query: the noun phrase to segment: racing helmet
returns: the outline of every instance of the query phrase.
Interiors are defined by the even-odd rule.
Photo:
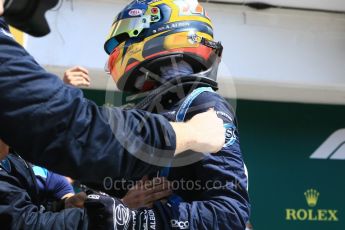
[[[204,8],[199,4],[197,0],[135,0],[126,6],[116,17],[112,25],[110,33],[104,45],[105,51],[110,55],[106,66],[107,70],[111,75],[119,89],[128,92],[140,92],[152,89],[159,80],[160,72],[160,67],[173,62],[183,61],[189,64],[195,73],[206,71],[220,62],[223,47],[220,42],[213,41],[213,26]],[[214,73],[211,77],[216,78]]]

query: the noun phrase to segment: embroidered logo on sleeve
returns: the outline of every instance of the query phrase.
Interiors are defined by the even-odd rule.
[[[235,128],[234,124],[231,123],[227,123],[223,125],[226,130],[225,137],[225,145],[222,147],[228,147],[232,145],[236,142],[237,138],[236,133],[235,135],[236,127]]]
[[[216,111],[216,115],[217,113],[218,117],[223,118],[229,121],[229,122],[233,122],[233,118],[228,114],[222,111]]]

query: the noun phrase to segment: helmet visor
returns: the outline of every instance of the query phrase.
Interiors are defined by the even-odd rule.
[[[112,53],[115,48],[122,42],[129,38],[130,37],[138,37],[143,30],[143,29],[151,27],[150,26],[150,15],[144,15],[140,17],[129,18],[123,19],[116,22],[112,25],[111,31],[105,44],[105,50],[108,54]]]

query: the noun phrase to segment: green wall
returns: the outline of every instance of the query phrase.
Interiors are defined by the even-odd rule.
[[[252,205],[252,214],[251,221],[255,229],[263,230],[276,229],[317,229],[338,230],[345,229],[345,179],[345,160],[317,159],[309,159],[311,154],[334,132],[345,127],[345,106],[287,103],[237,100],[237,114],[241,136],[241,145],[249,173],[249,189]],[[310,189],[316,189],[319,195],[316,206],[311,208],[306,201],[304,193]],[[86,96],[100,104],[104,103],[105,93],[101,91],[84,91]],[[334,149],[329,149],[330,153],[338,146],[334,146]]]

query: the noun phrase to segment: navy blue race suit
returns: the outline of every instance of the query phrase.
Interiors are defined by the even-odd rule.
[[[4,160],[0,161],[0,217],[1,229],[56,229],[67,230],[78,229],[88,229],[88,221],[84,209],[73,208],[62,210],[58,212],[52,212],[47,209],[47,199],[46,195],[39,187],[37,183],[37,175],[35,175],[30,164],[26,162],[17,155],[9,154]],[[55,180],[54,182],[50,181],[51,184],[62,184]],[[61,189],[54,191],[57,192],[61,191]],[[70,190],[62,189],[66,192]],[[54,194],[58,196],[60,194]]]
[[[207,154],[204,158],[197,160],[198,154],[191,152],[186,152],[175,158],[170,167],[166,168],[151,176],[165,176],[173,182],[174,194],[166,200],[155,202],[153,209],[139,208],[139,213],[146,211],[147,215],[144,220],[134,221],[127,218],[129,227],[135,222],[135,229],[198,229],[239,230],[244,230],[250,214],[250,206],[247,188],[248,181],[240,147],[239,135],[234,112],[228,102],[209,87],[203,87],[208,85],[194,77],[186,78],[185,82],[177,84],[169,82],[152,92],[138,104],[134,107],[162,114],[171,121],[180,121],[187,120],[196,114],[206,111],[211,108],[215,109],[218,115],[224,122],[226,129],[226,143],[217,154]],[[181,158],[194,155],[194,163],[190,164],[186,161],[186,165],[181,166]],[[108,190],[108,192],[117,197],[123,196],[127,191],[114,191]]]
[[[101,108],[94,103],[84,98],[81,90],[65,85],[58,77],[45,71],[36,62],[11,36],[7,24],[0,16],[0,138],[19,152],[25,160],[44,167],[55,172],[77,179],[93,182],[98,182],[109,176],[128,179],[133,178],[139,178],[148,173],[155,171],[159,168],[138,159],[135,155],[147,153],[147,162],[163,155],[167,160],[159,165],[168,165],[174,154],[176,143],[175,131],[164,117],[137,110],[126,111],[116,108]]]
[[[33,169],[31,165],[15,154],[9,154],[6,158],[0,161],[0,217],[1,229],[24,230],[34,229],[37,230],[49,229],[60,230],[84,230],[88,229],[93,230],[105,230],[112,229],[123,230],[127,229],[121,222],[119,218],[119,214],[123,210],[132,213],[129,209],[125,209],[125,207],[120,200],[105,196],[105,208],[102,207],[102,200],[86,199],[84,205],[85,209],[75,208],[70,208],[64,209],[64,200],[60,200],[62,193],[72,192],[65,183],[68,181],[62,181],[61,177],[51,172],[42,172],[37,173],[37,169]],[[131,218],[132,221],[146,218],[145,213],[151,213],[143,209],[143,213],[135,212]],[[134,229],[144,230],[138,226]],[[102,216],[110,217],[103,220]],[[93,195],[93,198],[100,195]],[[111,213],[108,216],[106,212]],[[138,214],[136,218],[133,218]]]
[[[203,87],[195,89],[183,99],[174,104],[174,100],[173,96],[162,100],[171,102],[172,106],[166,105],[164,110],[156,111],[162,114],[172,121],[181,121],[188,120],[196,114],[207,111],[210,108],[214,108],[218,115],[223,120],[226,131],[226,142],[221,151],[215,154],[209,154],[204,158],[193,164],[180,167],[174,167],[160,172],[160,176],[168,176],[169,181],[177,181],[179,187],[175,194],[169,198],[167,202],[156,202],[154,209],[158,215],[162,226],[168,226],[174,229],[198,229],[241,230],[245,229],[245,225],[249,218],[250,207],[247,189],[247,179],[245,167],[241,153],[239,135],[234,113],[231,107],[227,101],[208,87]]]

